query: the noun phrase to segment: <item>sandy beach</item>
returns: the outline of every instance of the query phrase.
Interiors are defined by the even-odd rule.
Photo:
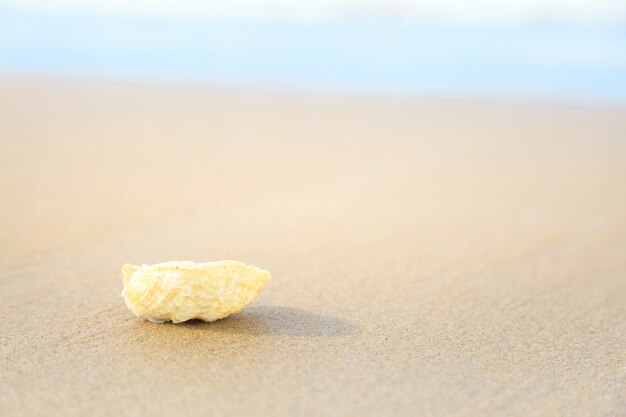
[[[0,83],[0,372],[0,414],[5,416],[625,416],[626,410],[626,108],[610,108],[429,99],[230,91],[217,89],[85,82],[2,79]],[[237,259],[272,271],[273,278],[248,310],[214,323],[154,324],[137,319],[123,304],[120,267],[126,262],[141,264],[183,259],[198,261]]]

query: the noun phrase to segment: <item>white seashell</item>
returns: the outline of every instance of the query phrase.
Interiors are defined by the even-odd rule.
[[[225,261],[198,263],[187,261],[175,261],[141,266],[125,264],[122,269],[124,287],[122,294],[129,309],[136,315],[153,322],[161,323],[167,321],[177,323],[192,319],[200,319],[206,321],[214,321],[240,311],[254,299],[271,276],[268,271],[236,261]]]

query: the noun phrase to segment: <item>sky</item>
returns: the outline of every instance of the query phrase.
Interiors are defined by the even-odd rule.
[[[391,94],[536,98],[626,103],[626,0],[334,0],[227,0],[199,1],[133,0],[0,0],[0,74],[111,78],[127,80],[179,82],[221,87],[337,91]]]
[[[5,8],[34,12],[55,13],[83,13],[114,16],[139,17],[153,16],[187,18],[283,19],[314,20],[348,17],[368,16],[464,23],[484,23],[489,22],[524,23],[540,20],[548,20],[569,24],[626,25],[626,3],[622,0],[398,0],[213,0],[58,0],[2,0]]]

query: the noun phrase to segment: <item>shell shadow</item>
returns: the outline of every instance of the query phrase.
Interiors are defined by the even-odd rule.
[[[215,322],[209,323],[198,320],[193,320],[176,325],[178,326],[230,334],[258,336],[286,336],[309,337],[339,336],[351,334],[358,332],[358,327],[338,317],[318,315],[298,308],[273,306],[249,307],[244,311]]]

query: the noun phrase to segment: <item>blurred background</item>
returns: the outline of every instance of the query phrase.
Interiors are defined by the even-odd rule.
[[[506,98],[578,101],[600,103],[626,103],[626,1],[622,0],[333,0],[306,0],[295,2],[279,0],[222,0],[207,2],[199,0],[92,0],[1,0],[0,5],[0,75],[75,78],[98,78],[234,88],[434,96]]]

